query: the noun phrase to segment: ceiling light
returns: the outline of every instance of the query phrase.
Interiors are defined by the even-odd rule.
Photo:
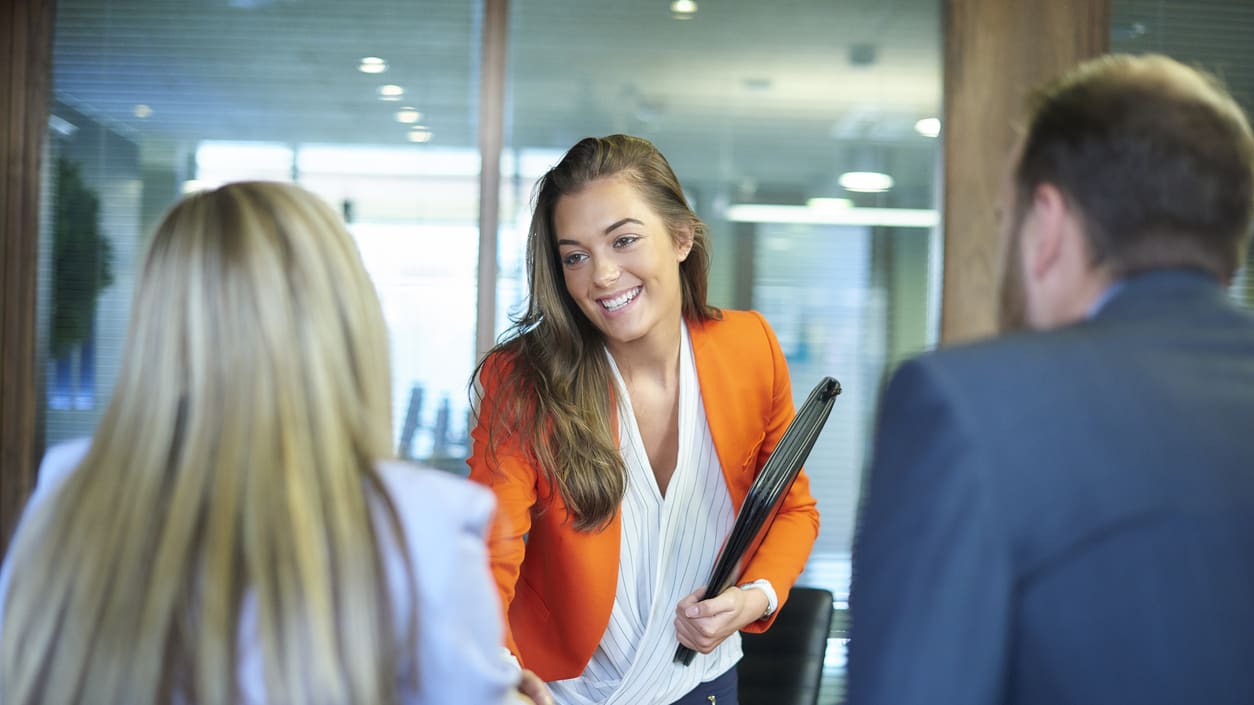
[[[195,170],[196,178],[209,178],[205,174],[237,174],[244,164],[253,173],[292,173],[293,149],[289,144],[273,142],[209,140],[204,140],[199,143],[195,151]]]
[[[422,113],[412,107],[407,106],[399,109],[395,114],[395,119],[402,124],[416,124],[422,117]]]
[[[407,135],[407,139],[412,142],[419,143],[424,143],[428,142],[432,139],[433,135],[430,129],[420,125],[418,126],[414,126]]]
[[[379,87],[378,93],[381,100],[390,101],[399,101],[404,94],[404,90],[401,86],[393,84],[386,84]]]
[[[933,209],[867,208],[855,208],[824,210],[792,205],[760,204],[735,204],[726,209],[724,215],[727,220],[734,222],[829,225],[930,228],[939,226],[939,213]]]
[[[388,67],[387,63],[383,58],[370,56],[362,58],[358,67],[358,71],[369,74],[377,74],[385,72]]]
[[[791,250],[793,246],[793,242],[791,239],[784,237],[771,237],[766,240],[766,247],[770,250],[778,252],[783,252]]]
[[[674,0],[670,6],[673,18],[682,20],[691,19],[698,9],[697,4],[694,0]]]
[[[941,127],[941,123],[939,119],[934,117],[921,119],[915,123],[914,129],[921,135],[930,138],[934,138],[939,135]]]
[[[808,208],[819,210],[837,210],[850,208],[854,205],[852,199],[843,198],[815,197],[807,200],[806,204]]]
[[[892,188],[894,181],[890,175],[884,173],[867,171],[852,171],[839,175],[838,184],[847,190],[857,192],[883,192]]]
[[[134,116],[140,119],[145,119],[149,117],[154,113],[151,107],[145,104],[138,104],[134,107],[133,112]]]
[[[72,136],[78,130],[77,126],[62,118],[56,115],[49,115],[49,127],[54,131],[63,136]]]

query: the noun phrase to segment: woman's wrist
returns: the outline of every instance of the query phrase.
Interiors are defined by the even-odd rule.
[[[759,579],[737,586],[746,593],[747,598],[756,593],[762,596],[762,611],[754,613],[758,616],[753,621],[769,618],[777,608],[778,599],[773,587],[770,582],[764,579]]]
[[[759,590],[753,589],[749,589],[744,591],[751,608],[748,613],[751,618],[749,623],[766,618],[769,607],[769,603],[766,599],[765,595]]]

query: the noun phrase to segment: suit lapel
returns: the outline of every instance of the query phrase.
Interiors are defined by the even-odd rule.
[[[737,347],[738,336],[724,336],[715,331],[718,327],[728,325],[726,321],[708,321],[688,324],[703,405],[712,438],[734,506],[738,510],[752,481],[754,467],[745,468],[747,444],[756,440],[749,437],[755,431],[762,431],[761,424],[752,424],[752,409],[756,406],[742,391],[739,375],[743,374],[744,358],[753,352]]]

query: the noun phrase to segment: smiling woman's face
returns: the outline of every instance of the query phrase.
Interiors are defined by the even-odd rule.
[[[682,298],[679,264],[686,258],[692,243],[691,235],[674,239],[665,223],[625,178],[614,176],[593,181],[578,192],[562,196],[555,205],[553,219],[557,248],[567,290],[588,319],[604,334],[611,348],[647,340],[659,330],[672,336],[681,322]]]

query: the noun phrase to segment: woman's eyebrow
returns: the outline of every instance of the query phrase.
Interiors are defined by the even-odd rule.
[[[609,226],[604,230],[604,234],[608,235],[625,224],[632,223],[642,226],[645,224],[638,219],[629,217],[615,222]],[[581,243],[575,240],[563,238],[557,240],[557,246],[566,245],[572,245],[579,246]]]
[[[635,218],[627,217],[629,218],[624,218],[614,223],[605,229],[604,232],[607,235],[622,226],[628,223],[634,223],[643,227],[643,222]]]

